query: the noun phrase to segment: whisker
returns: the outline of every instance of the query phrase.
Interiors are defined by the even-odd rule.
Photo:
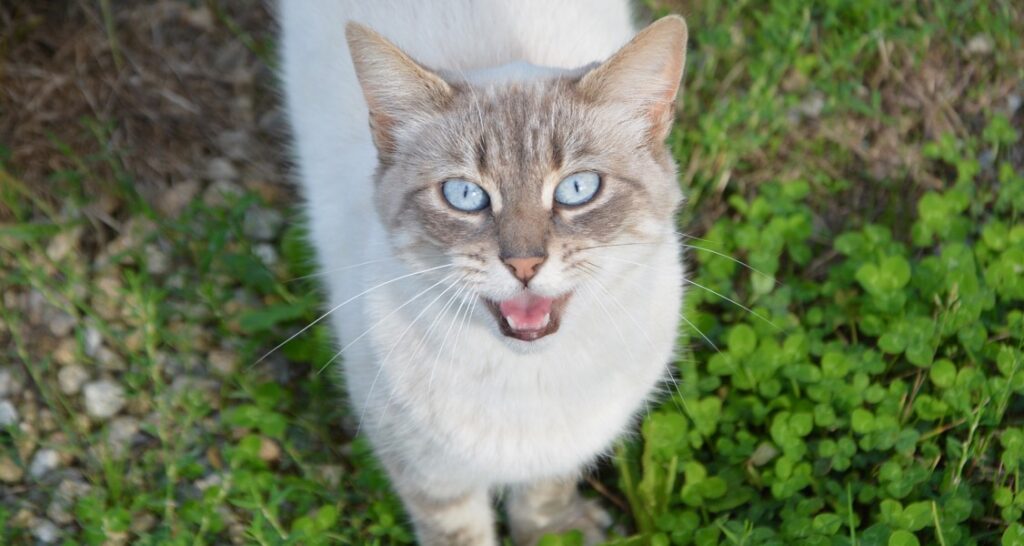
[[[712,347],[716,352],[721,353],[721,351],[713,341],[697,327],[694,323],[687,319],[684,313],[680,312],[678,317],[700,335],[700,337]],[[596,264],[590,262],[590,266],[601,268]],[[636,264],[640,266],[644,264]]]
[[[411,329],[426,312],[446,293],[452,288],[456,286],[461,279],[458,279],[451,283],[439,294],[420,311],[403,331],[392,347],[378,365],[378,370],[368,390],[357,426],[356,434],[358,434],[370,403],[370,399],[381,374],[394,351]]]
[[[692,249],[705,251],[729,260],[751,271],[759,274],[771,280],[779,286],[784,285],[772,275],[763,272],[749,265],[744,262],[726,254],[712,249],[700,246],[682,243],[683,247]]]
[[[431,372],[428,382],[428,393],[430,393],[432,388],[432,384],[438,361],[450,335],[452,330],[458,321],[463,308],[463,307],[467,305],[467,301],[465,298],[461,298],[453,319],[450,323],[440,346],[435,357],[435,361],[431,368]],[[457,299],[461,293],[467,290],[468,286],[464,284],[460,290],[461,291],[455,295]]]
[[[714,290],[700,284],[683,276],[683,281],[696,287],[705,290],[710,293],[715,295],[720,298],[729,302],[746,311],[777,329],[781,331],[782,329],[770,320],[746,306]],[[605,258],[655,270],[660,269],[652,266],[611,256],[603,256],[600,258]]]
[[[460,279],[466,277],[464,275],[452,285],[459,287],[448,299],[431,322],[428,328],[421,337],[414,352],[410,358],[410,362],[404,367],[396,379],[391,389],[383,410],[378,420],[378,425],[383,422],[389,408],[394,397],[397,392],[396,386],[401,382],[413,364],[436,327],[461,292],[465,289],[465,285],[458,284]]]
[[[338,351],[324,365],[320,367],[316,374],[317,376],[321,373],[335,360],[354,344],[392,316],[411,303],[439,285],[452,278],[457,273],[450,273],[437,282],[425,289],[421,291],[393,310],[372,325],[358,336],[345,345]]]
[[[454,267],[454,264],[446,264],[411,273],[405,274],[381,283],[370,288],[338,304],[285,340],[266,353],[249,366],[247,369],[251,368],[264,360],[276,351],[288,343],[314,326],[332,313],[356,299],[382,287],[401,280],[445,268]]]
[[[643,328],[629,310],[625,308],[604,285],[596,275],[592,275],[591,278],[596,284],[621,311],[631,320],[638,331],[640,331],[647,341],[652,350],[655,348],[653,341],[649,336],[645,328]],[[682,398],[682,393],[671,369],[668,369],[668,376],[672,383],[677,394]],[[679,411],[683,413],[683,408],[679,406],[678,402],[674,396],[670,396],[674,404]],[[589,264],[595,267],[598,267],[594,264]]]
[[[285,283],[294,283],[299,281],[303,281],[307,279],[314,279],[318,277],[325,277],[343,271],[376,263],[399,259],[393,256],[385,258],[380,258],[373,260],[369,260],[358,263],[353,263],[349,265],[345,265],[331,269],[326,269],[322,271],[318,271],[313,274],[306,275],[285,281]]]

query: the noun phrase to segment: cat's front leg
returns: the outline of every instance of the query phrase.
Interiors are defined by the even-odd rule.
[[[512,537],[517,546],[535,546],[544,535],[550,533],[559,533],[575,529],[583,533],[585,544],[589,546],[602,543],[612,522],[611,517],[596,501],[585,499],[579,494],[575,480],[549,480],[514,488],[511,492],[506,506]]]
[[[496,546],[497,542],[493,522],[493,513],[490,496],[487,489],[470,490],[463,493],[439,495],[435,492],[425,491],[411,483],[396,483],[396,488],[413,522],[418,544],[422,546]]]

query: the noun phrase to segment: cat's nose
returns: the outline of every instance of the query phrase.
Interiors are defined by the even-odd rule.
[[[546,258],[544,255],[537,257],[527,257],[507,258],[503,260],[506,265],[515,277],[521,281],[525,286],[536,275],[537,271]]]

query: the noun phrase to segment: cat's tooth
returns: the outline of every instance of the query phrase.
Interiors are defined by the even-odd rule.
[[[550,313],[546,313],[543,318],[541,322],[541,328],[545,327],[549,324],[550,320]]]
[[[509,326],[512,330],[517,330],[519,329],[519,325],[515,320],[515,319],[510,316],[506,316],[508,317],[505,317],[507,322],[508,322]]]

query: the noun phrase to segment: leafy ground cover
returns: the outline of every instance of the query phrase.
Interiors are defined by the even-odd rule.
[[[604,498],[628,532],[618,545],[755,544],[1024,544],[1022,466],[1024,462],[1024,82],[1024,10],[1013,1],[896,3],[883,0],[651,3],[650,11],[686,14],[692,38],[680,120],[670,140],[689,199],[679,218],[692,280],[684,310],[693,327],[682,330],[674,393],[651,411],[590,483],[589,493]],[[272,31],[262,3],[227,0],[0,6],[0,419],[0,544],[407,544],[413,541],[404,516],[324,367],[335,354],[325,329],[315,327],[261,361],[263,354],[318,316],[317,287],[280,154],[280,112],[274,99]],[[577,535],[545,538],[547,546],[578,544]]]

